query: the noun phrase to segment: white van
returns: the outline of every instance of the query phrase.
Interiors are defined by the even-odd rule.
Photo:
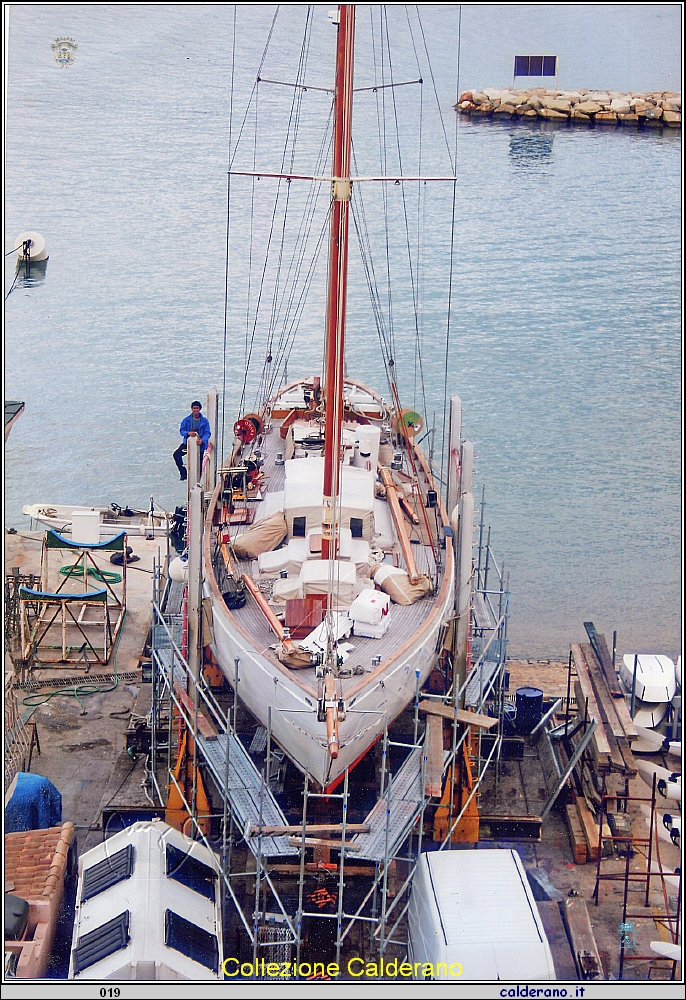
[[[554,980],[556,976],[552,956],[539,913],[518,853],[508,848],[427,852],[421,855],[414,878],[408,913],[409,937],[408,961],[413,965],[413,979],[440,979],[456,981],[483,980]]]

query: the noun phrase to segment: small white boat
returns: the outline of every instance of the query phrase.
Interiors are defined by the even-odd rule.
[[[79,541],[97,542],[112,537],[125,530],[129,536],[142,535],[166,536],[172,525],[174,515],[160,509],[155,509],[153,503],[148,511],[134,510],[114,504],[108,506],[82,506],[70,504],[38,504],[26,504],[22,508],[22,513],[38,524],[57,531]]]
[[[681,961],[682,950],[680,945],[659,940],[650,942],[650,947],[653,952],[664,958],[675,961]]]
[[[635,725],[645,730],[651,730],[660,724],[666,713],[667,704],[663,702],[655,703],[643,703],[637,699],[636,702],[633,720]],[[636,744],[632,742],[632,750]]]
[[[668,745],[668,753],[676,757],[681,758],[682,754],[682,746],[681,741],[670,741]]]
[[[636,723],[636,716],[634,722],[638,737],[635,741],[632,741],[631,746],[632,753],[637,754],[650,754],[657,753],[665,749],[665,739],[662,733],[654,731],[652,728],[646,728]]]
[[[83,980],[195,980],[222,979],[223,956],[219,865],[213,853],[160,820],[134,824],[84,854],[80,860],[69,978]]]
[[[670,702],[676,691],[675,667],[673,662],[668,656],[648,654],[625,654],[620,664],[620,677],[628,693],[632,692],[635,672],[635,696],[642,702],[656,703],[665,702]]]
[[[675,846],[680,847],[681,829],[681,819],[680,815],[667,813],[662,816],[664,829],[668,831],[671,842],[675,844]]]
[[[636,764],[638,772],[645,784],[652,789],[653,775],[657,775],[657,790],[659,795],[668,800],[681,801],[681,773],[671,772],[666,768],[646,761],[638,760]]]

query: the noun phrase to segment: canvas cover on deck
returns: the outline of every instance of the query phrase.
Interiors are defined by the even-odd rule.
[[[272,515],[263,519],[240,535],[233,543],[234,553],[238,559],[253,559],[258,558],[260,554],[271,551],[279,545],[286,535],[287,531],[285,519],[281,512],[277,512]]]
[[[297,517],[306,517],[306,530],[318,527],[322,520],[324,459],[319,457],[288,460],[285,467],[284,511],[288,527],[289,535],[293,535],[293,520]],[[374,476],[367,471],[350,466],[343,466],[342,473],[339,520],[341,527],[350,529],[350,518],[362,519],[362,537],[370,542],[374,531]]]
[[[325,560],[309,560],[303,564],[300,575],[300,580],[304,596],[320,594],[327,594],[330,588],[330,562]],[[332,588],[335,604],[349,606],[355,597],[356,573],[355,565],[338,560],[333,560],[332,577],[333,581]]]
[[[405,571],[390,567],[382,566],[375,575],[374,580],[391,599],[396,604],[407,606],[433,593],[433,586],[429,577],[424,574],[419,575],[415,584],[411,583],[408,575]]]

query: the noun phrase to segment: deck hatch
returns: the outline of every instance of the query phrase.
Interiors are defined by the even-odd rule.
[[[75,975],[128,945],[129,941],[129,912],[128,910],[80,938],[73,953],[73,967]]]
[[[80,901],[84,902],[118,883],[123,880],[131,877],[134,865],[134,846],[130,844],[123,849],[97,863],[83,872],[82,895]]]
[[[218,972],[218,946],[217,937],[177,914],[168,908],[165,912],[165,945],[177,951],[214,972]]]
[[[167,843],[166,850],[166,875],[210,900],[215,902],[215,894],[216,872],[210,867],[182,850]]]

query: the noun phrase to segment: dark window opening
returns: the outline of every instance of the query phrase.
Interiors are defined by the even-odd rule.
[[[299,517],[294,517],[293,522],[293,537],[306,537],[306,516],[301,516]]]
[[[350,527],[351,533],[353,538],[363,538],[363,519],[359,518],[351,517],[350,520]]]
[[[212,868],[173,845],[167,843],[166,850],[166,872],[167,876],[214,902],[216,873]]]
[[[93,897],[132,875],[134,863],[134,850],[133,845],[129,843],[125,848],[87,869],[83,873],[82,893],[81,898],[82,902]]]
[[[208,932],[170,910],[165,911],[165,945],[177,951],[216,973],[218,969],[218,944],[216,936]]]

